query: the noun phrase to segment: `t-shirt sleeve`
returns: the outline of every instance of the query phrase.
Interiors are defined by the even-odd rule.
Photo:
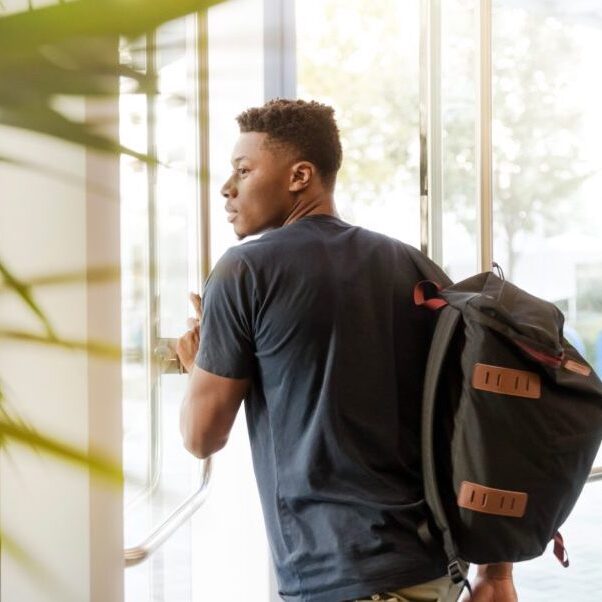
[[[194,363],[201,369],[220,376],[232,378],[245,378],[251,376],[254,362],[254,349],[252,329],[252,303],[254,290],[251,274],[246,263],[235,247],[226,252],[217,263],[206,282],[202,298],[202,314],[199,350]]]

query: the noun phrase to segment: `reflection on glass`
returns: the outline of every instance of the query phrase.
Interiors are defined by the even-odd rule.
[[[297,2],[297,53],[299,98],[318,100],[334,106],[343,144],[343,165],[338,177],[336,200],[342,219],[401,239],[416,246],[420,245],[419,202],[419,93],[418,62],[419,6],[418,0],[402,2],[379,0],[367,3],[360,0],[327,0],[313,3],[310,10],[301,2]]]

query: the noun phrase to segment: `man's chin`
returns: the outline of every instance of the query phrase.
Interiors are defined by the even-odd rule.
[[[234,233],[238,240],[242,240],[248,236],[248,232],[243,223],[239,223],[239,216],[237,215],[231,224],[233,228]]]
[[[257,235],[262,233],[269,229],[268,227],[248,228],[243,228],[237,224],[233,224],[234,233],[239,241],[243,240],[249,236]]]

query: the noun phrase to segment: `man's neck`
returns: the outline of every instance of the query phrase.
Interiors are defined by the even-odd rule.
[[[291,224],[303,217],[311,215],[328,215],[338,217],[332,193],[318,196],[310,200],[305,199],[294,205],[291,211],[285,220],[283,226]]]

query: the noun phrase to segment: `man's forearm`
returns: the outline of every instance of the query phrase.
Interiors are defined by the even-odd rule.
[[[494,579],[505,579],[512,578],[513,570],[513,563],[505,562],[498,563],[479,565],[477,571],[479,576]]]

